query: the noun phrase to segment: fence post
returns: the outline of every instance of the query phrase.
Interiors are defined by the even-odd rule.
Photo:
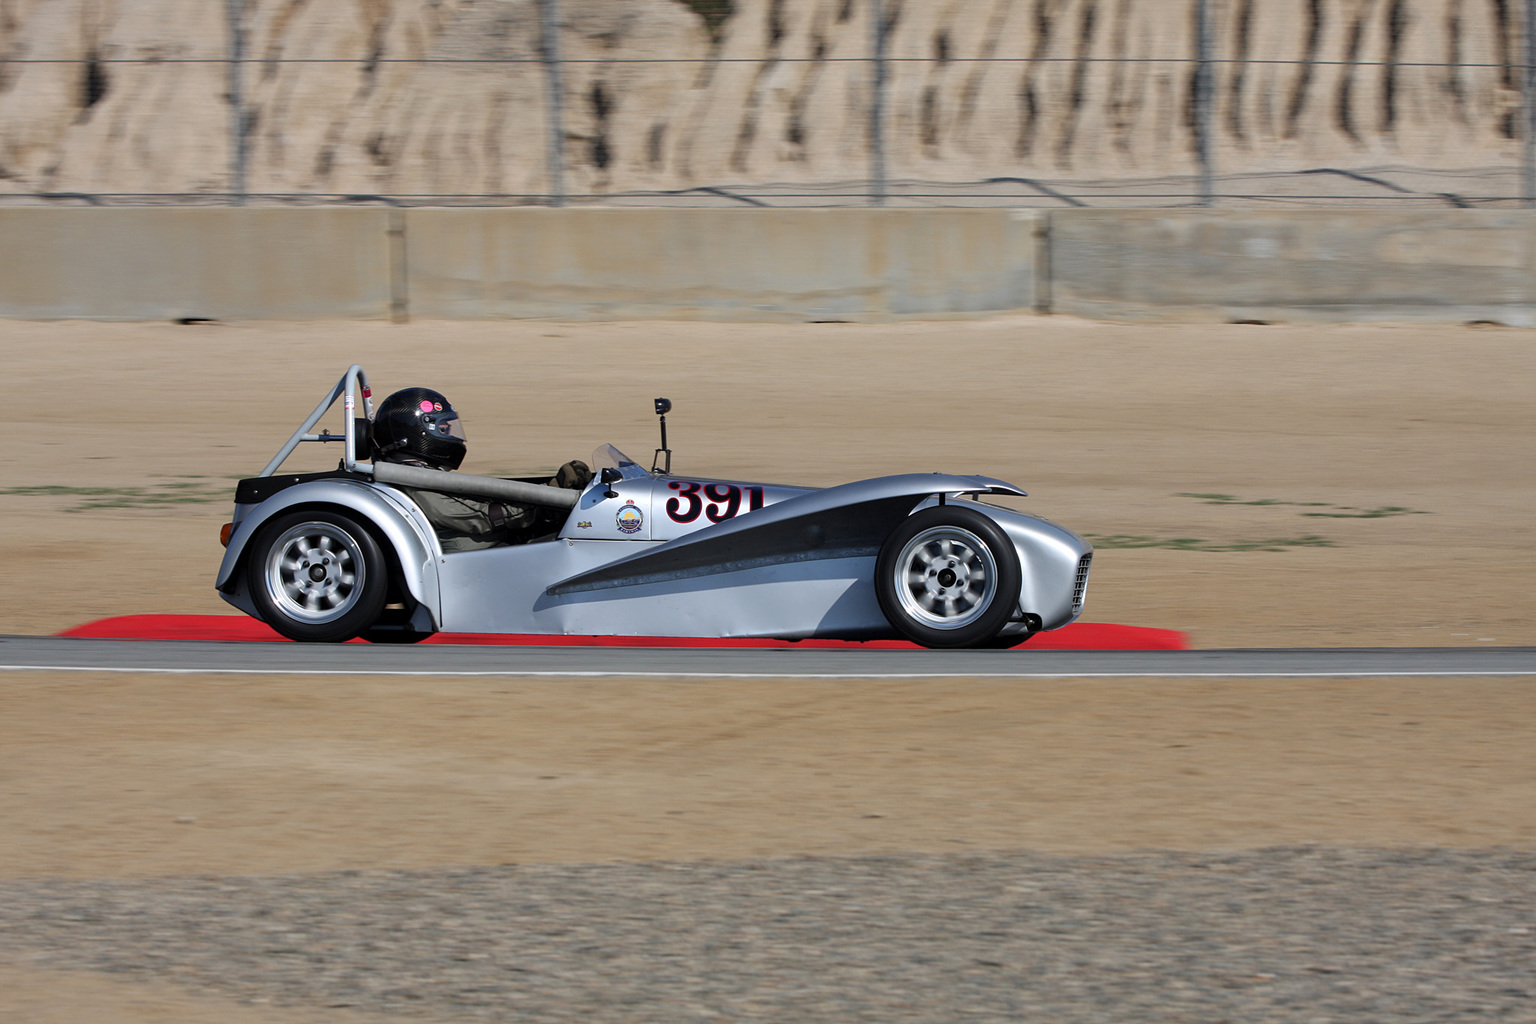
[[[1522,200],[1526,207],[1536,206],[1536,0],[1526,0],[1524,7],[1524,37],[1525,41],[1524,76],[1522,95]]]
[[[1211,108],[1213,95],[1208,0],[1196,0],[1196,67],[1194,85],[1195,128],[1199,183],[1199,206],[1213,205],[1214,197],[1211,140]]]
[[[559,0],[540,0],[542,18],[541,33],[541,55],[546,74],[547,112],[547,169],[550,207],[563,207],[566,201],[564,174],[563,81],[559,42]]]
[[[887,187],[884,142],[884,98],[886,74],[886,28],[883,0],[870,0],[872,31],[872,91],[869,128],[870,146],[871,205],[884,206],[887,200]]]
[[[230,121],[230,188],[233,205],[243,205],[246,200],[247,125],[243,97],[244,25],[244,0],[226,0],[229,33],[228,44],[228,95],[231,112]]]

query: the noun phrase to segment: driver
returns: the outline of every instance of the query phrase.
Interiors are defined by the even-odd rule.
[[[446,471],[457,470],[466,455],[466,438],[457,413],[443,394],[427,388],[413,387],[396,392],[380,403],[369,432],[375,460]],[[553,510],[401,487],[429,519],[446,554],[524,542],[535,536],[540,527],[553,527]],[[553,486],[582,491],[593,475],[584,462],[573,460],[564,464],[548,483]]]

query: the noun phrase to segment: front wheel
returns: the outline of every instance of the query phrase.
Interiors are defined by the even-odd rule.
[[[345,514],[317,510],[279,516],[265,525],[253,540],[247,572],[252,598],[263,620],[284,636],[297,641],[340,642],[352,639],[374,624],[384,609],[388,587],[386,561],[375,538],[363,525]]]
[[[983,646],[994,640],[1012,616],[1021,587],[1022,573],[1017,552],[1004,531],[992,519],[973,509],[943,505],[922,510],[908,518],[887,538],[876,564],[875,592],[888,622],[907,638],[928,647],[949,648]]]

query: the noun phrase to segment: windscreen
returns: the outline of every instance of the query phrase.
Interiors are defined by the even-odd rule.
[[[649,475],[645,469],[616,448],[610,444],[604,444],[594,450],[591,457],[591,466],[595,474],[600,474],[604,468],[618,469],[624,479],[641,478]]]

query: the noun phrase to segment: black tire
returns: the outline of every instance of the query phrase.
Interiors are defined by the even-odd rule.
[[[299,641],[340,643],[358,636],[378,620],[384,608],[388,590],[387,561],[372,533],[356,519],[337,512],[315,510],[280,515],[264,525],[253,539],[247,563],[247,579],[253,601],[264,621],[286,637]]]
[[[1001,527],[983,513],[965,507],[939,506],[922,510],[906,519],[886,540],[876,564],[875,591],[885,617],[900,634],[923,646],[940,648],[988,646],[1010,620],[1017,603],[1023,575],[1015,547]]]

